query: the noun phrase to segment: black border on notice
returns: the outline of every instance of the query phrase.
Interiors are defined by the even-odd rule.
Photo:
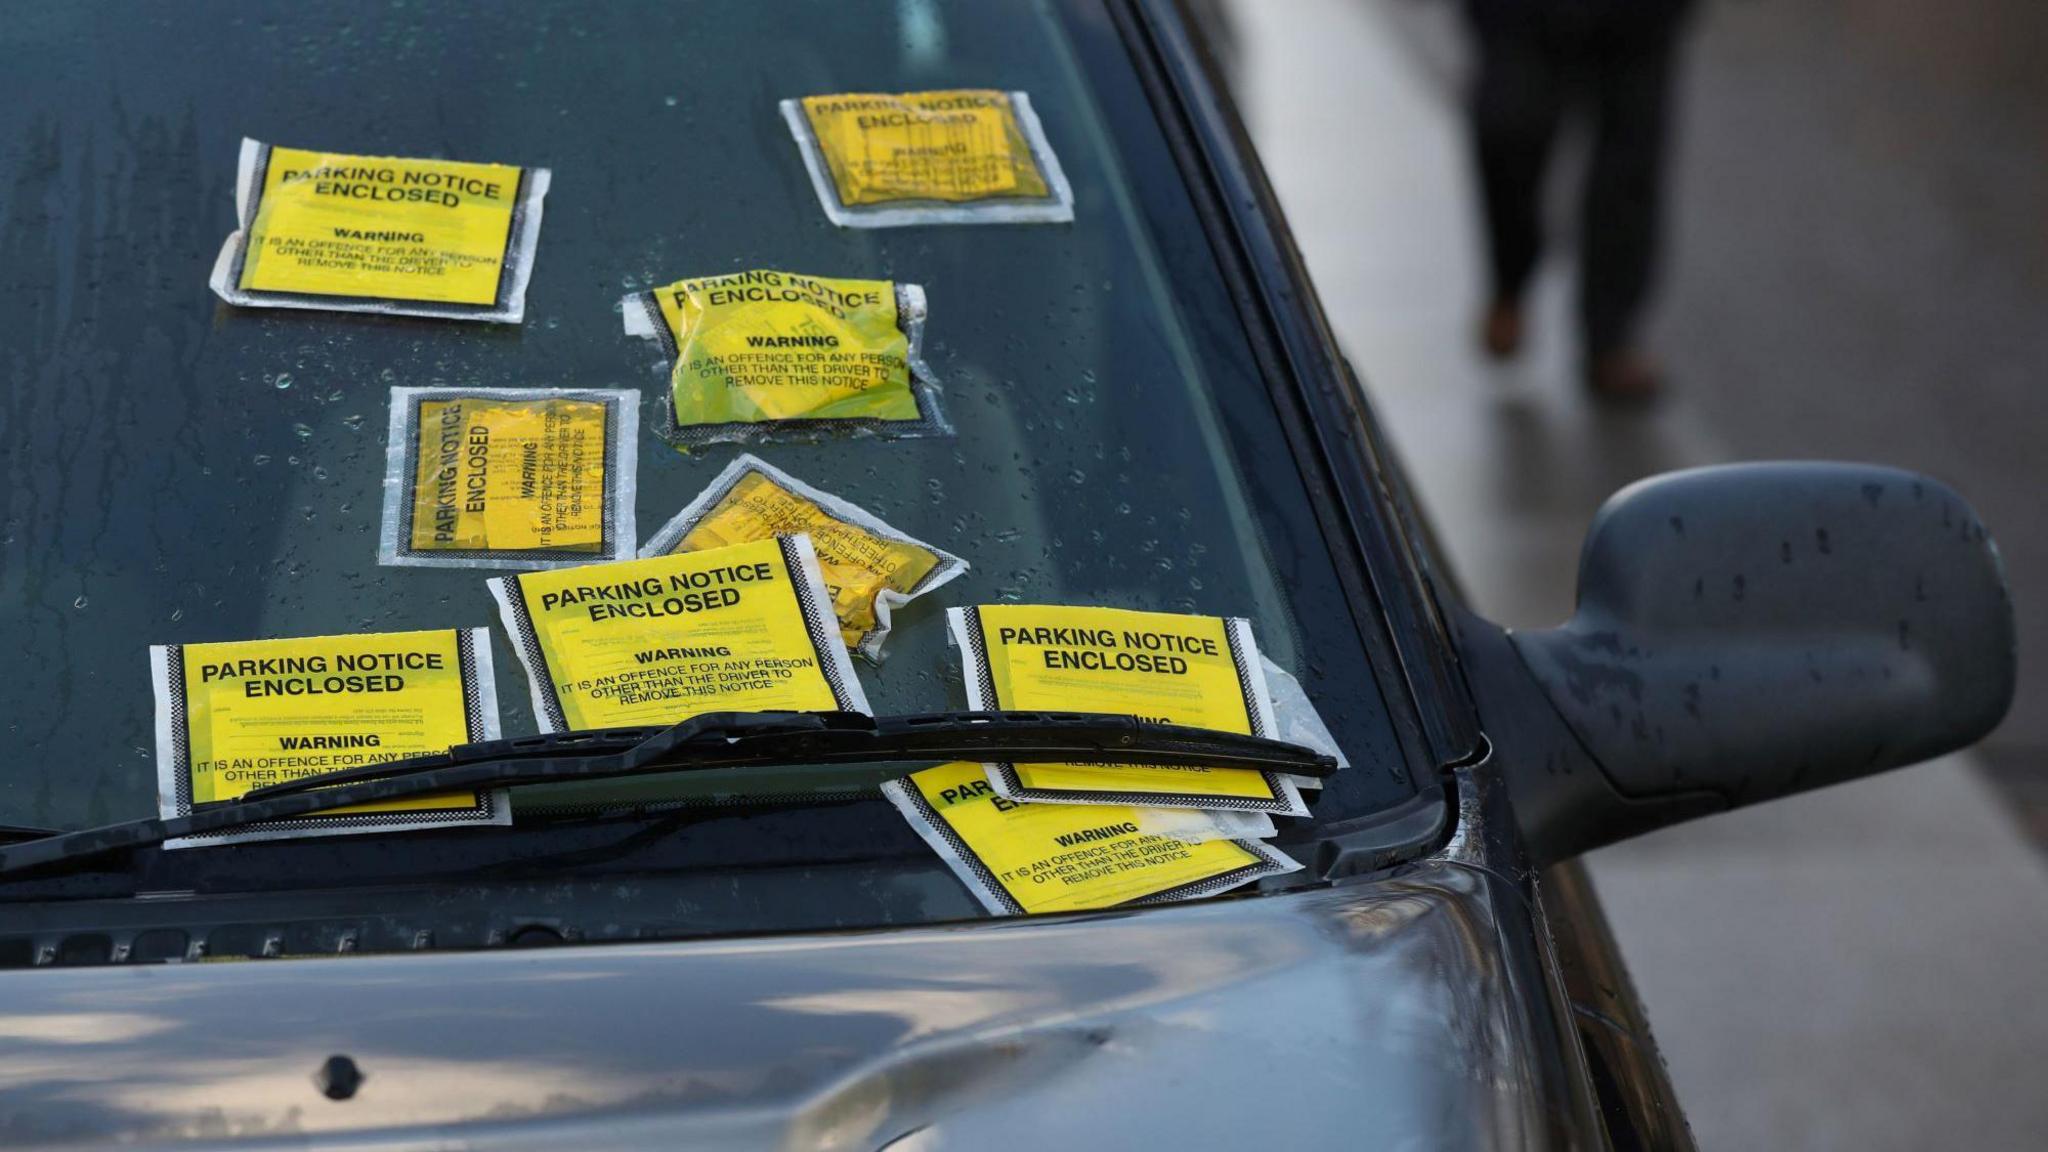
[[[793,536],[779,534],[775,539],[805,631],[821,674],[840,711],[855,711],[853,701],[840,674],[837,661],[827,656],[828,645],[846,651],[835,613],[829,603],[817,604],[812,601],[812,590],[805,578]]]
[[[527,604],[521,573],[494,578],[509,594],[503,599],[516,626],[514,638],[527,658],[524,663],[536,697],[545,708],[551,732],[565,732],[570,730],[554,679]]]

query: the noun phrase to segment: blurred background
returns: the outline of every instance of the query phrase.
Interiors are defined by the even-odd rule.
[[[2048,470],[2048,68],[2048,6],[2037,0],[1703,0],[1678,55],[1661,288],[1642,341],[1669,373],[1661,401],[1643,408],[1598,404],[1581,382],[1571,258],[1586,134],[1566,131],[1544,198],[1552,248],[1527,295],[1528,347],[1508,366],[1488,361],[1476,343],[1488,289],[1465,99],[1474,64],[1458,0],[1207,0],[1198,6],[1329,312],[1478,610],[1509,626],[1550,625],[1570,613],[1577,548],[1592,513],[1614,489],[1654,472],[1725,460],[1802,457],[1872,460],[1928,471],[1970,497],[1998,538],[2014,586],[2021,637],[2020,695],[2005,726],[1980,748],[1942,762],[1675,829],[1593,855],[1589,865],[1702,1148],[2048,1148],[2048,1100],[2038,1062],[2048,1033],[2048,775],[2048,675],[2033,657],[2048,643],[2048,538],[2038,530]]]

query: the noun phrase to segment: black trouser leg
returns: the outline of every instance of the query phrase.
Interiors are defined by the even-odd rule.
[[[1535,268],[1541,249],[1541,204],[1544,176],[1557,133],[1564,97],[1563,63],[1541,16],[1521,0],[1469,0],[1468,13],[1478,52],[1479,73],[1472,99],[1471,115],[1494,298],[1519,300]]]
[[[1629,346],[1654,279],[1657,262],[1673,69],[1681,18],[1639,21],[1598,39],[1585,61],[1595,120],[1593,150],[1581,225],[1581,311],[1586,355],[1591,359]]]

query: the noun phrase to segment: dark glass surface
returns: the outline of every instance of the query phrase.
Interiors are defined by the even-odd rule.
[[[156,806],[147,644],[457,626],[491,627],[506,734],[533,732],[525,688],[478,572],[380,568],[376,562],[388,388],[397,385],[640,387],[648,426],[666,374],[653,345],[623,336],[616,304],[622,293],[692,275],[759,267],[923,283],[931,297],[926,349],[957,436],[921,441],[850,440],[754,449],[772,462],[970,560],[970,574],[899,613],[885,666],[856,665],[877,712],[957,707],[963,699],[942,624],[945,605],[1008,600],[1248,615],[1267,654],[1300,677],[1354,763],[1315,808],[1324,820],[1388,805],[1413,794],[1382,701],[1243,330],[1185,197],[1158,192],[1168,157],[1129,76],[1083,75],[1068,37],[1106,34],[1107,23],[1047,4],[900,2],[555,6],[0,3],[0,467],[0,632],[10,653],[0,688],[0,822],[68,826],[149,815]],[[233,218],[235,150],[243,135],[297,147],[549,166],[553,173],[523,327],[228,307],[204,283]],[[824,219],[775,101],[808,93],[970,87],[1028,90],[1075,189],[1074,224],[841,230]],[[678,453],[643,431],[637,513],[644,538],[699,491],[737,450]],[[763,858],[831,813],[743,815]],[[437,834],[381,838],[428,852]]]

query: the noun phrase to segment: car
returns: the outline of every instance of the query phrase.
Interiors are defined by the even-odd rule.
[[[1691,1147],[1690,1135],[1577,856],[1656,828],[1921,761],[1982,738],[2011,704],[2013,613],[1994,541],[1964,498],[1933,478],[1874,465],[1785,461],[1656,476],[1614,495],[1587,531],[1575,614],[1558,628],[1508,632],[1470,611],[1334,337],[1250,144],[1196,35],[1170,0],[485,7],[418,0],[405,5],[10,6],[1,62],[0,314],[8,482],[0,603],[13,656],[0,701],[11,751],[0,797],[0,1141],[10,1146],[571,1147]],[[946,435],[745,445],[972,567],[895,614],[886,660],[858,668],[874,720],[847,712],[707,714],[667,727],[555,734],[511,659],[484,674],[512,735],[432,757],[206,805],[162,794],[150,751],[176,735],[151,691],[146,646],[492,625],[484,571],[378,564],[390,388],[663,388],[670,376],[620,336],[617,296],[684,276],[766,267],[915,281],[930,298],[923,353],[943,397]],[[1014,917],[989,910],[881,790],[916,762],[1050,751],[1279,764],[1322,777],[1306,818],[1280,816],[1269,846],[1294,870],[1203,898]],[[220,236],[235,226],[235,141],[245,136],[374,154],[500,158],[552,170],[521,325],[230,306],[204,291]],[[1328,732],[1203,733],[1105,716],[959,712],[971,700],[944,608],[1026,603],[1240,617]],[[1072,193],[1071,219],[850,228],[829,217],[776,101],[817,94],[994,88],[1025,92]],[[429,789],[508,787],[505,821],[229,842],[222,832]],[[643,520],[682,509],[732,458],[725,443],[674,451],[644,428],[632,495]]]

